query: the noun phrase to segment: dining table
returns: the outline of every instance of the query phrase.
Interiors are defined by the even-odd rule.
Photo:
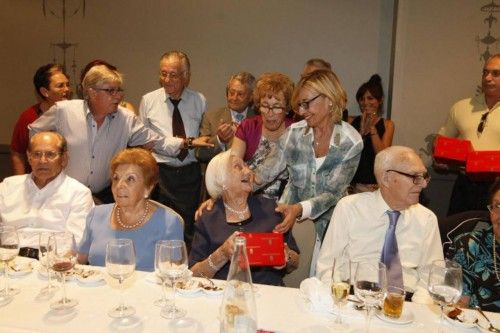
[[[33,262],[28,270],[22,274],[12,274],[8,284],[21,290],[10,302],[0,305],[0,333],[41,332],[63,332],[67,333],[90,332],[219,332],[219,311],[224,293],[206,293],[202,291],[176,293],[175,305],[187,311],[186,317],[178,319],[165,319],[160,314],[161,309],[153,304],[155,300],[161,297],[164,289],[152,272],[137,271],[124,282],[123,291],[119,290],[117,281],[108,275],[104,267],[85,266],[83,269],[99,270],[101,278],[87,282],[80,279],[67,279],[66,288],[67,297],[78,300],[78,305],[68,310],[51,310],[50,304],[61,297],[61,289],[48,295],[43,295],[39,292],[47,283],[47,275],[37,262]],[[334,327],[335,311],[315,311],[309,299],[297,288],[262,285],[256,284],[254,290],[257,313],[257,325],[261,332],[341,332]],[[401,323],[384,320],[383,316],[374,316],[371,322],[371,332],[403,332],[428,333],[437,332],[440,318],[440,309],[437,305],[406,302],[403,310],[413,320]],[[353,302],[348,302],[343,312],[343,318],[347,325],[345,332],[365,329],[365,311],[356,310]],[[125,318],[110,318],[106,312],[118,304],[121,291],[125,304],[135,307],[135,314]],[[477,327],[468,328],[456,325],[449,321],[444,321],[445,332],[488,332]],[[500,324],[500,313],[485,312],[496,325]],[[218,285],[224,287],[224,281],[216,281]],[[4,283],[2,277],[0,285],[3,289]],[[173,296],[170,291],[169,298]]]

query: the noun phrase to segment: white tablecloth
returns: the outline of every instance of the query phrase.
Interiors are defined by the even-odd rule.
[[[148,282],[147,275],[152,273],[137,272],[126,283],[124,298],[126,303],[135,307],[137,312],[134,316],[124,320],[110,318],[106,312],[118,303],[119,293],[114,280],[106,276],[107,283],[96,286],[83,286],[75,282],[67,282],[67,297],[78,299],[79,305],[72,311],[62,314],[50,309],[49,304],[61,296],[59,291],[49,300],[37,299],[38,291],[47,283],[36,271],[23,277],[11,278],[11,285],[22,289],[12,302],[0,308],[0,332],[69,332],[73,333],[84,332],[219,332],[218,316],[221,297],[209,297],[201,293],[196,296],[177,296],[176,301],[177,305],[187,310],[187,316],[179,320],[168,320],[159,316],[160,308],[153,305],[153,301],[161,296],[161,286]],[[332,314],[311,312],[308,308],[308,303],[301,295],[299,289],[258,285],[256,297],[259,328],[279,332],[313,332],[317,333],[333,331],[330,326],[334,318]],[[439,311],[438,307],[406,303],[405,309],[413,312],[415,320],[412,324],[398,325],[386,323],[375,317],[372,322],[372,332],[436,332],[439,319]],[[364,328],[364,313],[347,308],[346,318],[350,326],[349,330]],[[479,332],[475,329],[460,329],[445,323],[449,332]],[[500,314],[489,314],[500,324]]]

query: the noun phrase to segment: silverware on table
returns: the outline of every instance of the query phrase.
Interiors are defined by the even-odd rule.
[[[490,320],[489,319],[482,310],[479,306],[475,306],[475,309],[485,318],[489,325],[488,329],[491,333],[492,332],[500,333],[500,329],[494,327]]]

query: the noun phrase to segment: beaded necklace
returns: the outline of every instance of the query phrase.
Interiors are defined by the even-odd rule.
[[[146,201],[145,206],[145,210],[143,216],[135,223],[131,225],[124,224],[121,219],[121,210],[119,206],[116,206],[116,220],[118,224],[119,225],[123,228],[127,229],[131,229],[135,228],[144,223],[149,212],[150,207],[149,206],[148,201]]]
[[[224,205],[226,209],[235,214],[241,219],[244,219],[245,215],[249,210],[248,206],[247,206],[242,210],[238,210],[234,209],[224,202]]]

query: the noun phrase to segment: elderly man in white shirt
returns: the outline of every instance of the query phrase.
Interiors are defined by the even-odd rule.
[[[38,234],[42,231],[69,231],[74,234],[76,242],[79,242],[83,234],[87,214],[94,205],[90,190],[76,180],[66,175],[63,170],[68,161],[67,144],[63,136],[54,132],[41,132],[31,137],[27,153],[29,163],[33,173],[5,178],[0,185],[0,223],[15,226],[18,230],[20,241],[20,255],[36,257],[39,245]]]
[[[429,298],[425,286],[424,267],[430,265],[434,260],[443,259],[443,254],[437,220],[434,213],[418,203],[420,192],[427,186],[430,179],[422,161],[412,149],[400,146],[392,146],[378,153],[375,160],[374,171],[380,189],[374,192],[368,192],[347,196],[340,200],[335,209],[317,261],[317,277],[324,282],[330,283],[333,258],[347,256],[352,263],[368,261],[372,262],[383,261],[383,251],[387,251],[384,245],[387,241],[391,223],[396,241],[396,255],[390,259],[398,257],[397,263],[392,270],[399,271],[399,278],[407,292],[414,292],[413,301],[428,302]],[[390,216],[394,211],[398,215],[393,224]],[[388,275],[395,273],[388,269]]]

